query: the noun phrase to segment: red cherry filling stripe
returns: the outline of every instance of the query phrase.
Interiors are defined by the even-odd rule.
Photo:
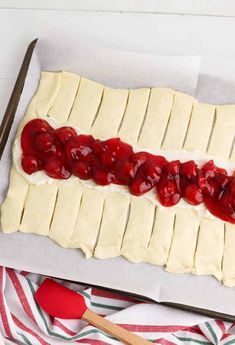
[[[49,176],[56,179],[68,179],[72,174],[84,180],[92,179],[98,185],[118,184],[127,186],[131,194],[140,196],[155,188],[157,198],[162,205],[167,207],[175,205],[183,198],[187,202],[193,205],[198,205],[203,202],[206,208],[215,216],[225,221],[235,224],[235,174],[228,176],[226,170],[217,167],[211,159],[199,169],[197,165],[193,160],[182,163],[178,160],[169,162],[164,157],[153,155],[147,152],[134,152],[132,146],[123,142],[118,138],[113,138],[103,141],[96,139],[90,135],[79,135],[72,127],[62,127],[54,130],[47,121],[40,119],[34,119],[26,124],[21,135],[22,158],[21,162],[23,170],[30,175],[38,171],[43,170]]]

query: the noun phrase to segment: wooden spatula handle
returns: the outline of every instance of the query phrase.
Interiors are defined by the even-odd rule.
[[[136,335],[117,325],[98,315],[89,309],[87,309],[83,315],[82,318],[84,320],[103,331],[113,336],[124,343],[128,345],[148,345],[152,344],[152,343]]]

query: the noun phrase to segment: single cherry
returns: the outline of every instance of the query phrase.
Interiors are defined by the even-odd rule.
[[[21,146],[23,151],[25,155],[34,155],[34,149],[33,145],[31,145],[34,141],[36,136],[40,134],[47,133],[53,133],[53,129],[45,120],[39,119],[34,119],[30,121],[24,126],[24,127],[22,131],[21,138]]]
[[[65,147],[65,151],[67,159],[71,162],[74,160],[78,160],[83,159],[88,156],[93,152],[88,140],[88,144],[84,141],[86,140],[81,140],[80,136],[72,138],[66,142]]]
[[[45,152],[51,149],[54,143],[54,138],[52,134],[48,133],[43,133],[35,136],[34,144],[37,151],[38,150],[40,152]]]
[[[181,196],[177,185],[175,181],[173,180],[161,180],[157,185],[157,190],[158,198],[160,202],[163,206],[168,207],[175,205],[179,202]]]
[[[105,151],[107,152],[102,152],[101,155],[101,160],[103,165],[108,168],[112,168],[114,165],[116,161],[115,157],[111,152]]]
[[[189,184],[188,186],[187,184],[183,191],[183,196],[185,200],[189,203],[193,205],[198,205],[202,203],[203,199],[203,197],[201,189],[195,184]]]
[[[150,190],[152,189],[152,184],[148,181],[144,179],[140,178],[134,178],[129,184],[129,189],[130,193],[136,196],[140,196],[144,194]]]
[[[209,177],[214,177],[215,175],[218,171],[218,167],[215,165],[213,160],[211,160],[209,161],[202,166],[201,171],[207,179]]]
[[[45,170],[48,176],[49,176],[56,179],[67,179],[71,176],[71,172],[68,170],[66,168],[63,164],[60,159],[56,158],[58,159],[50,160],[45,163]]]
[[[235,215],[234,198],[231,198],[231,195],[223,193],[220,197],[219,199],[208,196],[204,196],[204,202],[207,208],[214,216],[218,217],[222,220],[235,224]]]
[[[158,166],[153,163],[147,164],[145,163],[143,168],[143,172],[145,176],[147,181],[149,181],[152,185],[153,186],[159,181],[161,173],[161,167]]]
[[[71,127],[65,126],[66,127],[62,127],[55,130],[55,134],[59,141],[63,144],[65,144],[70,138],[78,136],[77,135],[76,130]]]
[[[95,141],[94,137],[91,135],[89,135],[81,134],[77,136],[78,142],[82,145],[87,146],[92,148],[93,145]]]
[[[235,196],[235,179],[233,176],[231,183],[229,187],[230,192],[233,196],[234,198]]]
[[[139,152],[132,154],[130,157],[130,162],[134,164],[137,168],[138,167],[144,163],[148,158],[150,154],[146,152]]]
[[[93,171],[93,180],[99,185],[104,185],[102,186],[108,185],[115,182],[116,177],[115,177],[114,173],[103,168],[94,168]]]
[[[212,196],[216,195],[219,191],[219,186],[215,179],[213,178],[207,177],[207,178],[201,175],[199,175],[198,180],[198,184],[204,195],[208,195]]]
[[[74,175],[80,178],[80,179],[87,180],[91,178],[92,177],[91,172],[91,166],[87,163],[83,161],[74,161],[72,167],[72,171],[73,175]]]
[[[182,175],[188,179],[192,179],[197,176],[198,172],[197,164],[192,160],[184,163],[181,163],[180,168],[180,175]]]
[[[118,161],[115,168],[115,174],[120,184],[128,185],[131,179],[134,178],[134,177],[136,173],[136,169],[135,165],[128,160],[125,160],[120,162]]]
[[[118,160],[124,159],[128,157],[132,154],[133,154],[133,150],[132,146],[128,144],[121,141],[120,138],[111,138],[113,139],[109,139],[104,142],[107,147],[108,151]]]
[[[179,175],[180,167],[180,162],[179,160],[175,160],[175,161],[168,162],[165,166],[164,169],[165,167],[165,171],[169,176],[170,177],[174,177],[178,175]]]
[[[40,170],[40,163],[36,157],[32,156],[23,156],[21,161],[22,167],[25,172],[30,175]]]

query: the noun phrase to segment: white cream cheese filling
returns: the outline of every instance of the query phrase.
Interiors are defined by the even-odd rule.
[[[135,152],[144,151],[157,155],[164,156],[168,161],[176,160],[180,160],[182,163],[193,159],[199,167],[199,168],[209,160],[213,160],[216,165],[227,170],[228,174],[232,174],[235,169],[235,164],[224,159],[198,151],[174,150],[155,150],[148,148],[141,148],[134,146],[130,143],[133,147]],[[50,177],[43,171],[39,171],[30,175],[24,172],[21,165],[22,150],[21,147],[21,130],[15,140],[13,146],[13,161],[17,171],[31,184],[40,185],[47,183],[50,184],[57,182],[62,183],[71,183],[79,178],[73,175],[67,180],[56,180]],[[129,194],[128,187],[119,185],[112,184],[105,186],[100,186],[91,180],[80,180],[84,186],[109,192],[118,192],[126,194]],[[181,198],[178,204],[170,208],[181,207],[193,209],[196,211],[199,218],[204,217],[214,219],[218,219],[209,212],[203,203],[199,205],[195,206],[188,203]],[[146,198],[154,204],[161,208],[166,208],[160,204],[156,197],[156,192],[154,187],[153,189],[142,196],[137,198]],[[43,117],[54,129],[58,128],[62,126],[68,126],[68,124],[62,124],[60,123],[52,117]],[[75,127],[78,134],[85,134],[80,129]],[[98,138],[101,139],[108,139],[106,138]]]

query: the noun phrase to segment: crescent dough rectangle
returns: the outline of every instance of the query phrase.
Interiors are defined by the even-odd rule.
[[[233,162],[235,162],[235,142],[234,140],[233,145],[232,152],[231,153],[230,160]]]
[[[28,189],[28,182],[18,173],[14,167],[11,170],[10,183],[6,199],[2,205],[1,210],[1,219],[2,231],[6,233],[10,233],[19,230],[19,226],[23,214],[24,204]]]
[[[147,251],[148,245],[150,241],[154,220],[155,210],[155,206],[147,200],[143,198],[133,198],[131,201],[130,214],[126,230],[123,241],[122,250],[122,255],[126,257],[129,261],[137,262],[146,261],[147,257]]]
[[[210,143],[208,151],[209,154],[213,154],[228,159],[233,145],[235,133],[235,105],[216,106],[216,113],[215,124],[213,129]]]
[[[123,236],[125,230],[126,222],[128,215],[128,211],[130,200],[129,195],[125,195],[120,193],[113,192],[108,194],[106,198],[105,197],[105,202],[103,212],[102,222],[100,227],[100,231],[97,244],[95,249],[94,256],[102,259],[119,256],[121,252],[121,248]]]

